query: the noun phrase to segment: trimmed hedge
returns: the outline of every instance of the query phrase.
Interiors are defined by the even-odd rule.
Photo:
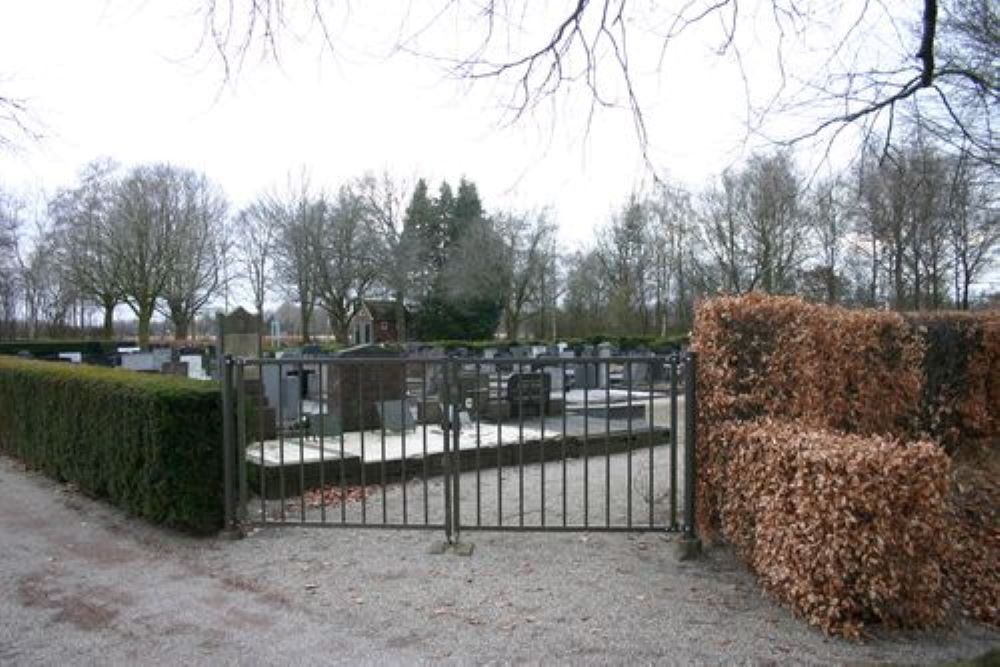
[[[504,350],[517,346],[548,345],[558,342],[564,342],[571,348],[578,349],[586,345],[595,345],[605,342],[610,342],[621,350],[633,350],[644,347],[654,351],[674,350],[689,343],[689,333],[683,332],[666,336],[648,335],[625,336],[619,335],[599,335],[577,338],[560,338],[556,341],[539,339],[511,340],[480,340],[476,341],[454,340],[443,340],[421,341],[421,344],[432,347],[442,347],[448,350],[462,348],[478,351],[488,348]]]
[[[1000,541],[996,534],[997,484],[977,478],[974,485],[958,480],[927,447],[961,461],[968,452],[981,452],[988,466],[997,464],[1000,447],[1000,312],[914,315],[813,305],[796,298],[752,294],[742,297],[721,297],[701,303],[697,310],[692,348],[699,353],[697,410],[699,429],[696,511],[699,528],[707,539],[723,538],[735,544],[770,588],[818,625],[832,632],[852,635],[868,620],[924,626],[939,618],[940,609],[927,602],[936,596],[958,599],[966,613],[995,626],[1000,625],[1000,577],[990,565],[1000,561]],[[943,592],[938,575],[917,575],[927,563],[871,559],[871,545],[857,543],[852,521],[860,502],[873,517],[868,539],[896,545],[918,545],[928,549],[948,584]],[[877,581],[885,575],[904,586],[890,596],[872,588],[881,601],[865,607],[839,587],[822,588],[810,563],[826,563],[849,580]],[[802,503],[814,503],[828,516],[790,525]],[[779,555],[798,564],[773,573],[770,562]],[[755,544],[765,538],[776,544],[765,558]],[[774,514],[774,505],[754,505],[781,497],[785,514]],[[948,538],[947,549],[928,533],[928,525]],[[914,523],[897,516],[897,504],[914,513]],[[945,488],[943,510],[937,502],[939,488]],[[929,477],[913,466],[926,465]],[[942,510],[952,519],[941,524]]]
[[[0,357],[0,449],[57,479],[71,482],[90,495],[105,498],[130,512],[155,522],[197,533],[206,533],[219,529],[223,522],[221,432],[221,399],[218,385],[168,376],[138,374],[120,370]]]
[[[28,351],[35,357],[54,357],[61,352],[79,352],[86,356],[102,356],[115,353],[118,347],[134,345],[134,342],[85,341],[74,340],[34,340],[26,341],[0,342],[0,355],[16,355],[22,351]]]
[[[931,314],[908,314],[907,320],[923,339],[926,349],[923,364],[924,385],[921,400],[921,427],[952,452],[962,443],[982,439],[996,439],[1000,434],[1000,326],[1000,310],[977,313],[952,312]]]
[[[926,628],[942,621],[948,608],[942,565],[949,548],[948,488],[949,458],[940,448],[928,441],[905,444],[882,438],[835,434],[791,424],[767,420],[730,424],[724,436],[732,452],[725,471],[729,482],[720,509],[723,532],[769,591],[810,622],[828,632],[857,638],[865,623],[876,621],[888,627]]]

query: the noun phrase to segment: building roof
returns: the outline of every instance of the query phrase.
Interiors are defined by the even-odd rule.
[[[364,304],[373,320],[395,320],[396,316],[396,302],[391,300],[369,300],[365,299]]]

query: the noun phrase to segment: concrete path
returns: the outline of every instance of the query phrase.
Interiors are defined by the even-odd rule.
[[[862,644],[830,639],[813,631],[761,595],[745,570],[724,550],[713,551],[698,563],[676,563],[669,539],[662,535],[598,534],[475,534],[473,556],[429,555],[428,547],[442,536],[438,532],[381,530],[272,528],[235,542],[190,538],[150,526],[28,471],[0,456],[0,665],[315,664],[483,663],[744,664],[928,663],[983,653],[1000,641],[997,633],[969,624],[930,634],[882,633]]]

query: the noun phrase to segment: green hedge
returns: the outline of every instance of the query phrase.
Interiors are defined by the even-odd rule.
[[[685,331],[664,336],[644,335],[623,336],[619,335],[597,335],[579,338],[561,338],[556,342],[565,342],[570,348],[577,349],[587,345],[595,345],[608,341],[620,350],[633,350],[642,347],[655,351],[672,350],[689,343],[689,334]],[[422,342],[425,346],[442,347],[448,350],[460,348],[477,351],[487,348],[508,349],[515,346],[548,345],[553,344],[552,340],[527,339],[523,340],[483,340],[475,341],[453,340],[439,340]]]
[[[62,481],[71,481],[89,495],[105,498],[130,512],[150,520],[197,533],[205,533],[220,529],[223,519],[221,433],[221,399],[218,385],[168,376],[138,374],[121,370],[0,357],[0,449]]]
[[[28,351],[35,357],[53,357],[62,352],[79,352],[86,356],[97,356],[115,353],[118,347],[134,345],[134,342],[85,341],[71,340],[60,341],[56,340],[0,342],[0,355],[16,355],[22,351]]]

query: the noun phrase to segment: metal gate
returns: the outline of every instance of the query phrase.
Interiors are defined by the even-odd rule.
[[[223,382],[226,522],[227,527],[288,525],[443,530],[449,542],[457,542],[462,531],[487,530],[538,531],[681,531],[694,538],[695,418],[695,355],[508,358],[476,358],[353,356],[224,360]]]

